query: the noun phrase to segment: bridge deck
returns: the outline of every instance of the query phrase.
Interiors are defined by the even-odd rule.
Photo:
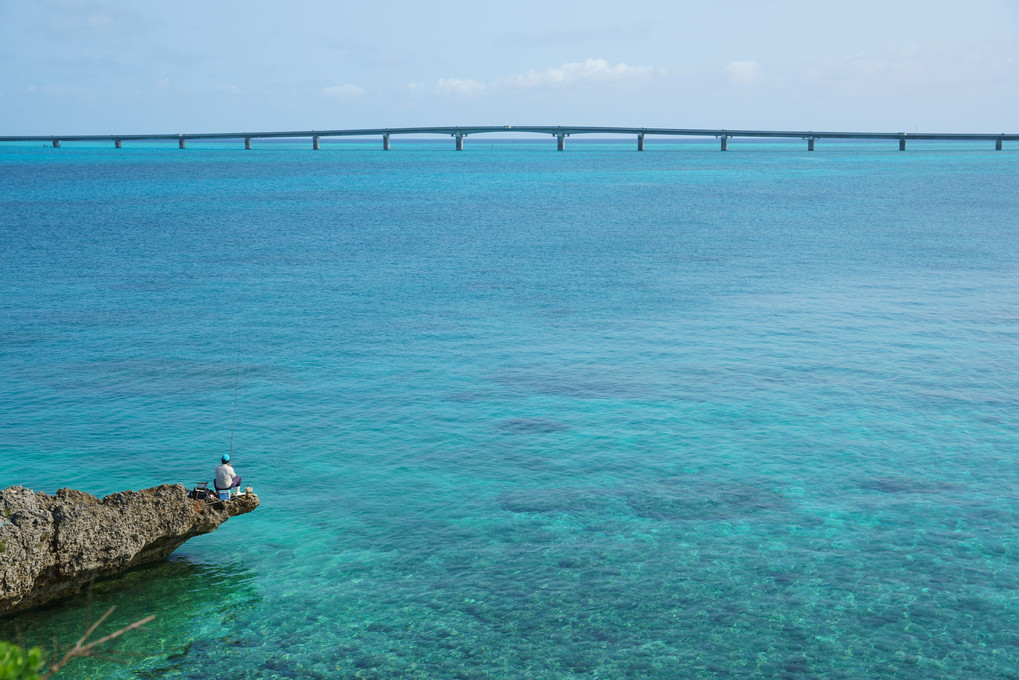
[[[542,135],[563,136],[586,134],[702,137],[731,138],[844,139],[968,141],[1019,141],[1019,134],[997,133],[927,133],[726,129],[569,126],[507,126],[448,126],[315,130],[157,134],[91,135],[52,135],[0,136],[0,142],[105,141],[161,141],[244,139],[354,137],[398,135],[439,135],[464,137],[470,135],[496,133],[526,133]]]

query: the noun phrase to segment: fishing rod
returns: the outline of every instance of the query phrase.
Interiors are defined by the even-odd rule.
[[[231,430],[230,448],[229,455],[232,456],[232,451],[234,440],[234,434],[236,419],[236,404],[238,391],[239,377],[239,357],[238,355],[235,377],[235,392],[233,402],[233,416]]]
[[[231,428],[230,446],[229,455],[223,455],[223,463],[228,462],[232,456],[236,419],[236,405],[238,393],[239,381],[239,371],[240,359],[238,350],[237,365],[235,371],[235,387],[233,403],[233,412]],[[188,492],[188,497],[209,502],[214,502],[220,490],[217,486],[215,492],[208,488],[208,482],[196,482],[197,486],[193,490]]]

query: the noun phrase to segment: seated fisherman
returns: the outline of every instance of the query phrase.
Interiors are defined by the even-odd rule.
[[[230,463],[231,458],[229,454],[224,454],[221,459],[221,464],[215,468],[215,479],[214,483],[216,491],[220,500],[228,500],[231,496],[231,491],[235,488],[239,490],[241,481],[241,477],[237,475]]]

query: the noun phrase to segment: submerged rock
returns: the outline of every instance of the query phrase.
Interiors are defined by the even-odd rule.
[[[0,617],[9,614],[73,595],[94,579],[110,576],[142,564],[163,559],[190,538],[213,531],[228,518],[252,511],[259,505],[259,498],[252,493],[227,501],[204,502],[190,499],[183,485],[164,485],[143,490],[115,493],[100,499],[77,490],[61,489],[54,496],[15,486],[0,492]]]

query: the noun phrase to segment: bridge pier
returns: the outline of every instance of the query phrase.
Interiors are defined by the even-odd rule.
[[[118,139],[114,139],[115,149],[122,149],[122,140]]]
[[[178,148],[182,150],[186,148],[186,139],[183,137],[179,137],[178,142]]]
[[[565,151],[565,139],[566,135],[563,133],[559,133],[556,135],[557,139],[557,151]]]
[[[313,148],[313,150],[320,150],[320,143],[319,141],[320,139],[318,135],[314,135],[312,138]]]
[[[906,139],[903,137],[899,139],[899,151],[905,151],[906,149]]]
[[[1000,151],[1002,150],[1002,146],[1003,140],[1000,138],[996,140],[995,145],[995,149],[996,151]]]
[[[644,133],[639,133],[637,137],[637,151],[644,151],[645,149],[644,145],[645,137]]]
[[[728,137],[724,135],[723,134],[720,138],[720,150],[723,151],[727,151],[727,143]]]
[[[52,148],[60,148],[61,143],[59,139],[55,139],[51,141]]]
[[[382,136],[383,145],[383,150],[387,151],[390,150],[390,134],[386,133]]]
[[[815,138],[811,137],[807,139],[807,150],[810,151],[814,151],[815,149]]]
[[[251,150],[252,148],[252,141],[250,137],[245,137],[244,142],[244,149],[247,150]]]
[[[464,135],[461,133],[455,133],[455,148],[458,152],[463,150],[463,141]]]

